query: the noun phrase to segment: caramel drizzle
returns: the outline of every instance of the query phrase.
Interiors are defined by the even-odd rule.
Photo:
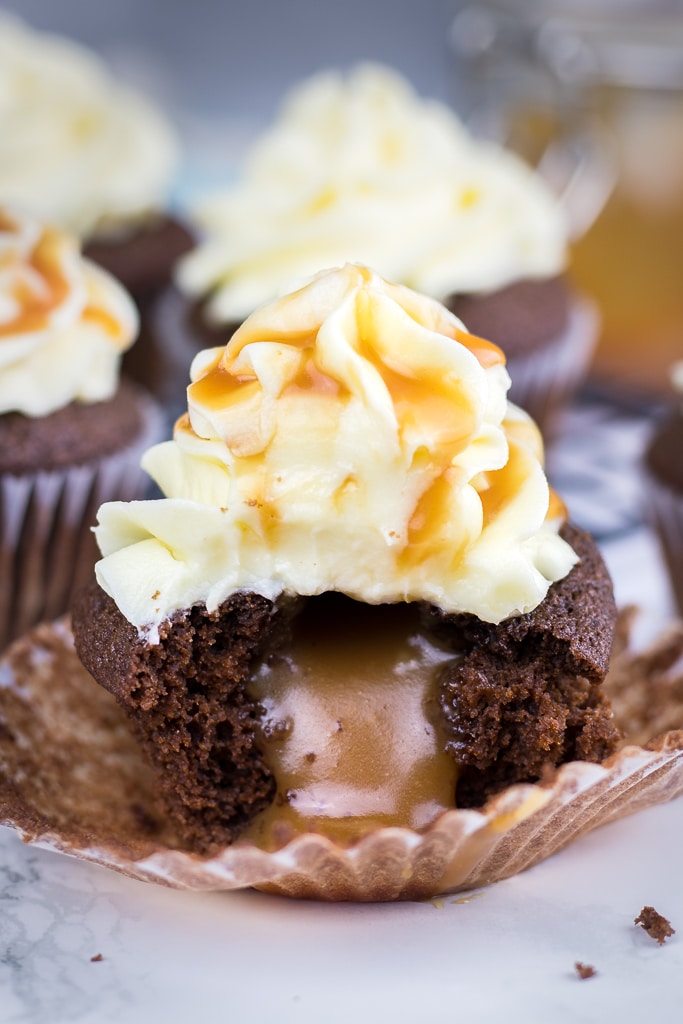
[[[72,286],[65,268],[65,259],[72,244],[70,237],[57,229],[45,227],[40,237],[13,278],[9,294],[19,308],[18,314],[6,322],[0,322],[0,339],[24,333],[28,334],[44,330],[49,326],[51,317],[67,299]],[[122,335],[122,326],[108,310],[91,299],[79,315],[82,321],[96,324],[114,338]],[[0,209],[0,232],[17,234],[19,226],[6,212]],[[17,261],[17,255],[11,251],[1,262],[12,267]],[[39,287],[33,282],[39,282]]]

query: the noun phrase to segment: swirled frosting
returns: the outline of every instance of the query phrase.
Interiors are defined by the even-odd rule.
[[[131,345],[137,335],[138,317],[134,304],[122,287],[107,273],[81,257],[77,239],[68,232],[41,224],[35,219],[0,206],[0,413],[15,411],[34,417],[46,415],[74,401],[93,402],[109,399],[117,389],[121,354]]]
[[[10,16],[0,13],[0,202],[21,205],[47,221],[62,225],[84,237],[104,232],[120,231],[164,206],[176,159],[176,144],[167,122],[147,101],[115,80],[96,56],[76,44],[59,36],[36,32]]]
[[[567,233],[563,214],[544,182],[514,154],[494,145],[474,140],[447,106],[418,97],[404,78],[382,66],[362,65],[346,76],[330,72],[309,79],[291,93],[274,125],[253,148],[242,179],[235,187],[203,202],[194,213],[206,240],[179,264],[178,283],[189,296],[208,298],[207,316],[216,322],[240,321],[259,304],[276,296],[288,285],[323,268],[357,260],[372,266],[383,275],[441,300],[456,292],[488,292],[525,277],[552,276],[564,267]]]
[[[571,548],[557,535],[562,513],[543,472],[541,437],[529,417],[506,401],[509,378],[500,349],[467,333],[460,322],[437,302],[385,281],[364,266],[348,265],[318,274],[304,287],[252,313],[225,348],[204,350],[193,362],[187,412],[176,424],[173,440],[149,449],[142,463],[167,497],[157,500],[102,505],[96,534],[103,556],[96,569],[98,580],[130,622],[154,639],[160,623],[177,610],[203,601],[212,611],[231,593],[244,588],[273,599],[282,592],[310,595],[335,590],[367,603],[426,600],[446,610],[471,612],[492,623],[531,609],[543,599],[551,582],[564,576],[576,560]]]

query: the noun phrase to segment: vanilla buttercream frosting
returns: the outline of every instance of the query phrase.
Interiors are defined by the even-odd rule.
[[[69,233],[11,209],[0,206],[0,413],[19,412],[32,417],[44,416],[74,401],[95,402],[111,398],[118,385],[121,355],[135,340],[138,330],[138,315],[132,299],[112,276],[81,256],[78,240]]]
[[[205,240],[178,265],[178,284],[190,297],[207,299],[206,314],[215,323],[243,320],[257,305],[278,295],[287,286],[325,267],[360,260],[387,277],[441,300],[454,293],[491,291],[523,278],[553,276],[565,267],[567,228],[559,203],[539,176],[511,152],[473,138],[449,108],[438,102],[420,98],[400,75],[383,66],[361,65],[346,75],[326,71],[304,82],[287,98],[277,120],[254,146],[239,184],[205,200],[193,211]]]
[[[187,413],[177,421],[173,439],[149,450],[142,463],[166,496],[162,499],[101,506],[96,533],[103,557],[96,567],[98,581],[129,621],[154,642],[160,624],[176,611],[203,602],[213,611],[234,591],[246,589],[274,599],[283,593],[312,595],[335,590],[367,603],[425,600],[448,611],[470,612],[491,623],[534,608],[577,559],[558,533],[563,512],[544,475],[540,434],[528,416],[505,399],[510,380],[501,350],[467,333],[462,324],[436,301],[389,282],[362,265],[349,265],[320,273],[299,289],[253,312],[224,348],[204,350],[193,361]]]
[[[0,202],[22,205],[44,219],[64,226],[86,238],[102,232],[120,232],[164,207],[177,157],[177,146],[171,129],[163,115],[139,94],[118,82],[95,54],[60,36],[34,31],[20,21],[0,11]]]

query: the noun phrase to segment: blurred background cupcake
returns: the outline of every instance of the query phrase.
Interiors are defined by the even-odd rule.
[[[167,284],[175,260],[191,246],[191,237],[183,224],[168,212],[170,190],[179,162],[179,149],[173,128],[159,109],[138,92],[121,84],[97,54],[60,35],[36,31],[15,17],[0,11],[0,202],[20,205],[40,218],[68,229],[82,239],[85,255],[115,275],[135,299],[144,320],[159,290]],[[150,341],[145,338],[125,359],[128,372],[159,389],[161,360],[146,349]]]
[[[568,236],[563,210],[545,182],[515,155],[493,143],[477,142],[445,104],[419,97],[406,79],[382,64],[362,64],[346,73],[327,71],[305,80],[288,95],[275,121],[250,150],[240,182],[200,202],[194,212],[203,242],[178,264],[177,284],[193,306],[188,317],[198,345],[221,343],[254,308],[319,270],[349,261],[366,262],[387,277],[447,303],[472,331],[497,343],[505,350],[512,379],[512,398],[538,419],[547,435],[584,375],[597,337],[594,311],[576,296],[565,279]]]
[[[138,463],[142,452],[162,434],[163,417],[156,403],[139,387],[118,379],[121,356],[135,340],[139,319],[131,298],[112,276],[81,256],[75,236],[8,207],[0,207],[0,648],[42,618],[53,618],[67,610],[73,589],[90,577],[97,553],[90,529],[97,509],[105,498],[141,498],[147,487]]]
[[[683,617],[683,360],[674,366],[671,376],[676,398],[653,432],[645,454],[644,467],[646,477],[644,495],[646,512],[658,536],[665,562],[668,567],[672,589],[679,612]]]

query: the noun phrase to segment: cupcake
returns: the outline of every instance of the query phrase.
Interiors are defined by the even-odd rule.
[[[177,281],[182,293],[196,308],[186,315],[192,335],[204,345],[222,343],[254,308],[324,266],[335,266],[350,260],[369,264],[385,276],[444,302],[476,333],[504,347],[512,378],[512,399],[530,412],[547,436],[559,409],[565,406],[586,369],[595,339],[594,311],[570,290],[564,273],[567,261],[567,227],[561,206],[540,177],[511,152],[473,138],[445,105],[419,98],[404,79],[382,66],[362,65],[344,76],[327,72],[302,83],[285,102],[277,120],[250,152],[241,182],[224,193],[205,200],[194,213],[204,241],[179,264]],[[177,317],[178,298],[170,313],[167,320]]]
[[[676,404],[656,427],[647,447],[644,464],[646,479],[646,512],[659,538],[664,559],[668,569],[673,593],[679,612],[683,617],[683,460],[680,455],[683,450],[683,361],[675,365],[672,372],[672,382],[678,397]]]
[[[608,574],[592,539],[570,524],[543,471],[541,437],[531,418],[506,400],[510,381],[500,348],[469,333],[447,308],[358,264],[320,273],[304,286],[253,312],[225,346],[200,352],[193,362],[187,412],[176,424],[173,439],[150,449],[142,463],[165,495],[161,499],[103,504],[95,533],[103,556],[71,612],[76,649],[85,667],[128,713],[156,775],[169,819],[192,851],[212,853],[228,847],[268,853],[317,835],[339,849],[404,828],[418,835],[457,807],[477,807],[513,785],[537,781],[565,761],[600,762],[615,749],[619,734],[600,686],[609,662],[616,613]]]
[[[120,84],[95,54],[60,36],[38,32],[7,14],[0,13],[0,62],[3,98],[0,107],[0,202],[19,205],[43,219],[76,233],[83,243],[86,255],[117,277],[134,298],[145,318],[152,302],[169,281],[173,264],[193,243],[187,228],[166,212],[170,186],[178,158],[176,139],[164,116],[141,96]],[[158,384],[160,360],[145,350],[148,340],[144,337],[127,358],[127,369],[149,386]]]
[[[51,618],[67,610],[72,591],[91,575],[96,553],[90,530],[98,505],[106,498],[143,496],[148,486],[139,468],[139,456],[161,433],[161,415],[156,405],[140,388],[118,380],[121,356],[135,339],[139,320],[132,300],[114,278],[81,256],[74,236],[9,208],[0,208],[0,559],[0,647],[43,618]]]

